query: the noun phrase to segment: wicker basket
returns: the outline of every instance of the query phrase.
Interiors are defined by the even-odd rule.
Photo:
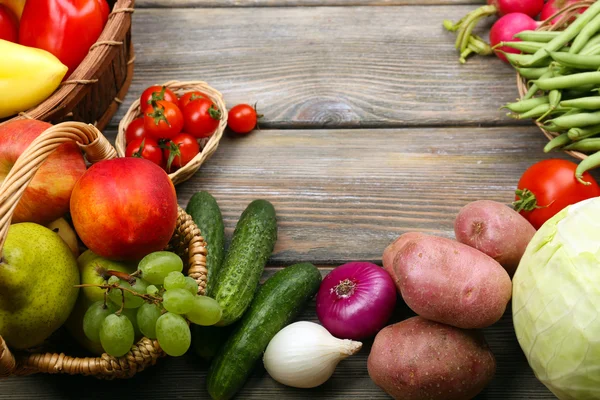
[[[184,82],[174,81],[170,81],[162,84],[177,94],[178,96],[186,92],[197,91],[207,94],[223,114],[218,127],[214,134],[208,138],[202,139],[200,143],[201,148],[201,152],[186,165],[169,175],[175,185],[187,180],[193,176],[204,162],[216,151],[217,147],[227,125],[228,115],[225,103],[222,94],[204,82],[198,81]],[[117,152],[120,157],[125,157],[126,142],[125,132],[129,124],[135,119],[142,116],[139,99],[136,99],[132,104],[127,112],[119,124],[116,145]]]
[[[91,46],[88,54],[82,62],[51,96],[38,105],[11,119],[30,118],[46,121],[54,124],[64,121],[75,120],[94,124],[98,129],[103,130],[119,107],[129,88],[132,79],[134,66],[134,53],[131,37],[131,17],[134,10],[134,0],[108,0],[112,11],[102,33],[95,44]]]
[[[157,359],[165,355],[157,341],[144,338],[137,342],[126,355],[118,358],[103,354],[99,357],[74,358],[61,353],[20,352],[13,355],[0,335],[0,377],[23,375],[38,373],[61,373],[75,375],[92,375],[102,379],[128,378],[156,363]],[[24,191],[39,167],[51,152],[65,142],[76,141],[85,153],[87,160],[91,163],[116,157],[115,150],[101,133],[91,125],[75,122],[65,122],[49,128],[31,143],[27,150],[21,155],[0,187],[0,253],[5,240],[14,210]],[[199,283],[199,294],[204,294],[207,280],[206,257],[207,253],[206,244],[199,230],[191,218],[183,209],[179,208],[176,229],[168,249],[177,253],[186,261],[186,272]]]
[[[543,30],[552,31],[561,29],[578,13],[580,8],[588,7],[596,2],[594,0],[581,0],[562,9],[544,21],[542,23],[536,30]],[[521,98],[527,93],[528,89],[527,84],[527,80],[517,73],[517,85],[519,94]],[[536,124],[547,138],[551,140],[557,136],[557,133],[544,130],[542,122],[535,121]],[[564,152],[569,155],[580,160],[587,158],[586,154],[576,151],[569,151],[565,150]],[[556,24],[549,24],[552,20],[559,16],[561,17]]]

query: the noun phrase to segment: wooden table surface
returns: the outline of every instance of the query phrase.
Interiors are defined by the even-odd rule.
[[[229,238],[242,209],[255,198],[266,198],[274,204],[279,217],[279,239],[264,277],[294,262],[307,261],[322,267],[323,274],[346,261],[363,260],[379,263],[385,246],[402,233],[414,230],[453,238],[453,219],[460,207],[472,200],[489,199],[509,203],[520,175],[532,163],[551,156],[542,153],[545,137],[529,122],[519,122],[505,116],[499,106],[518,97],[513,70],[494,57],[471,58],[466,65],[459,65],[453,45],[454,36],[444,31],[440,22],[446,18],[456,20],[482,2],[470,0],[137,0],[133,31],[136,55],[135,77],[127,98],[105,133],[113,140],[119,119],[146,86],[171,80],[203,80],[222,91],[229,107],[239,102],[258,103],[259,111],[265,114],[261,130],[239,139],[226,134],[216,153],[191,180],[177,187],[181,206],[199,189],[213,193],[222,208]],[[209,398],[205,388],[206,365],[193,355],[163,361],[130,380],[106,382],[93,378],[42,375],[0,380],[0,399]],[[361,353],[342,362],[329,382],[314,390],[295,390],[275,383],[260,366],[240,393],[238,399],[389,399],[368,377],[366,365],[370,344],[367,340]],[[499,365],[494,380],[476,399],[553,399],[551,393],[535,379],[516,341],[509,310],[500,322],[484,331]],[[300,319],[316,320],[313,302]]]

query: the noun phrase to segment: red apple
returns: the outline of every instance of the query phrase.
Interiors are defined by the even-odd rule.
[[[75,143],[65,143],[57,148],[44,162],[25,191],[15,210],[11,223],[26,222],[34,222],[39,224],[46,225],[62,216],[69,211],[69,202],[72,190],[76,182],[86,172],[86,167],[82,153]],[[0,125],[0,184],[2,183],[18,158],[36,137],[53,125],[45,122],[34,120],[17,120]]]
[[[95,253],[103,257],[114,260],[139,260],[151,252],[162,250],[166,247],[174,232],[178,212],[176,191],[173,184],[166,173],[159,166],[145,159],[128,157],[102,161],[90,167],[77,183],[71,197],[71,217],[77,233],[85,245]]]

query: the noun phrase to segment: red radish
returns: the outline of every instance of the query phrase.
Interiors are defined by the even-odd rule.
[[[462,58],[465,51],[473,51],[480,54],[490,54],[489,47],[486,49],[482,40],[472,33],[477,23],[483,18],[496,15],[503,17],[515,13],[520,13],[530,18],[535,17],[540,13],[544,5],[544,0],[487,0],[487,5],[482,6],[468,14],[456,24],[448,20],[444,21],[444,26],[448,31],[457,31],[456,47],[459,51]],[[472,42],[480,42],[478,46],[473,47]],[[511,36],[509,40],[515,40]]]
[[[541,11],[540,20],[544,21],[553,16],[557,12],[566,7],[572,4],[578,3],[581,0],[549,0],[544,6]],[[561,18],[561,16],[558,16],[552,19],[551,24],[556,24]],[[577,10],[578,13],[583,13],[588,7],[584,7]],[[573,18],[571,21],[575,20]]]
[[[490,31],[490,43],[493,47],[501,42],[514,41],[520,41],[520,39],[514,38],[514,35],[525,30],[535,30],[539,23],[526,14],[520,13],[511,13],[502,17],[495,22]],[[504,46],[494,49],[496,55],[505,62],[508,62],[505,56],[502,52],[511,53],[520,53],[520,51],[515,49]]]

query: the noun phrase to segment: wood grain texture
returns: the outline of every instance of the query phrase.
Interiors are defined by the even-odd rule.
[[[458,4],[484,4],[479,0],[136,0],[136,7],[141,8],[205,8],[228,7],[296,7],[329,6],[386,6],[409,5],[435,5]]]
[[[248,8],[194,9],[140,9],[134,15],[133,37],[136,55],[134,82],[116,117],[122,117],[128,105],[149,85],[173,80],[204,80],[222,92],[229,107],[241,102],[258,103],[259,111],[265,115],[261,126],[269,128],[309,128],[338,127],[359,128],[417,126],[518,124],[498,108],[517,97],[516,80],[513,69],[494,57],[475,57],[465,65],[459,64],[454,45],[454,36],[443,29],[442,20],[446,18],[457,20],[473,7],[469,6],[443,6],[429,7],[408,6],[400,7]],[[157,29],[165,33],[157,36]]]

